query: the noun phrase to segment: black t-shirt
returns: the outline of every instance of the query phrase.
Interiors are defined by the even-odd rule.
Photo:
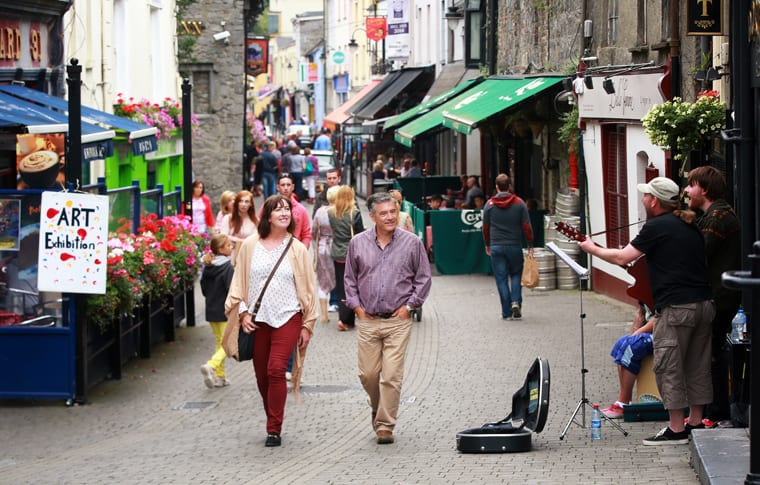
[[[645,254],[654,298],[655,309],[660,309],[676,304],[684,304],[711,299],[711,292],[706,276],[704,241],[701,233],[696,225],[683,222],[678,216],[671,213],[661,215],[647,221],[640,232],[630,244]]]

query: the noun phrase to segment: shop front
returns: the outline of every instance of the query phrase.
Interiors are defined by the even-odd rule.
[[[382,130],[382,123],[394,116],[421,103],[435,79],[435,66],[423,66],[425,67],[405,68],[390,72],[372,92],[349,110],[352,120],[358,127],[351,128],[353,132],[360,132],[364,140],[360,147],[354,144],[354,148],[361,148],[361,152],[355,151],[352,156],[353,164],[352,178],[348,181],[358,188],[357,193],[362,196],[367,196],[371,191],[371,177],[372,165],[379,155],[386,158],[392,157],[396,160],[402,158],[396,154],[396,146],[391,133]]]
[[[669,162],[664,151],[651,143],[640,121],[654,105],[666,100],[661,87],[666,77],[662,68],[651,68],[627,75],[621,75],[608,78],[614,81],[614,90],[601,89],[605,73],[589,76],[591,89],[582,84],[578,86],[578,104],[580,121],[586,127],[582,134],[582,149],[586,165],[589,233],[598,233],[597,242],[606,247],[624,247],[635,237],[646,217],[636,185],[659,175],[667,176],[670,172]],[[592,261],[592,284],[596,291],[623,301],[634,303],[625,292],[633,282],[631,276],[622,268],[595,257]]]

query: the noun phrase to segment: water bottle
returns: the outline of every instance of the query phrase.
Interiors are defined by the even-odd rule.
[[[731,339],[734,342],[739,342],[743,340],[743,337],[746,326],[746,315],[744,314],[744,310],[740,308],[732,320],[732,324]]]
[[[601,439],[601,412],[598,404],[594,404],[592,413],[591,418],[591,440],[597,440]]]

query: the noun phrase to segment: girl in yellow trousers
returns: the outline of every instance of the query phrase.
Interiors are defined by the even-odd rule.
[[[224,362],[227,356],[221,344],[227,322],[224,305],[234,272],[230,257],[233,247],[231,239],[223,234],[217,234],[212,237],[210,241],[211,252],[203,256],[204,267],[201,278],[201,289],[205,299],[205,316],[215,336],[216,341],[215,352],[209,361],[201,366],[201,372],[206,386],[210,388],[227,386],[231,382],[226,378]]]

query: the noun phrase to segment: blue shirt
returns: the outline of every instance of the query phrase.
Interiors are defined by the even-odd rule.
[[[330,137],[324,134],[322,134],[316,138],[313,148],[315,150],[328,151],[332,150]]]

